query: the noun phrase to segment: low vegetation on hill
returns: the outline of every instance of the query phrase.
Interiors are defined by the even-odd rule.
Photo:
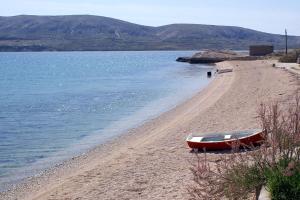
[[[190,24],[174,24],[157,27],[144,26],[106,17],[86,15],[58,16],[38,16],[20,15],[22,16],[4,17],[0,17],[0,51],[91,51],[102,50],[106,51],[111,50],[186,50],[209,49],[233,49],[237,50],[242,49],[248,49],[249,45],[258,44],[273,44],[275,48],[279,49],[284,47],[284,36],[280,35],[266,33],[239,27]],[[289,41],[295,47],[300,47],[300,37],[290,36]]]

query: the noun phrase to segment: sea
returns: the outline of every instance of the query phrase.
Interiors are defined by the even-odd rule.
[[[191,97],[209,84],[213,78],[207,78],[207,71],[214,71],[214,66],[180,63],[175,61],[178,56],[191,56],[194,51],[163,51],[129,52],[18,52],[0,53],[0,191],[6,190],[13,185],[25,180],[29,177],[36,175],[47,168],[86,151],[115,138],[119,135],[172,108]]]

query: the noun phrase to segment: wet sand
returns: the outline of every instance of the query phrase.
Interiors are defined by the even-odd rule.
[[[119,138],[97,148],[83,155],[66,162],[42,175],[29,181],[6,193],[0,194],[0,199],[83,199],[189,199],[187,189],[191,182],[190,162],[194,157],[185,143],[185,137],[191,132],[229,131],[239,129],[260,128],[257,112],[260,103],[265,101],[278,100],[283,101],[288,98],[297,87],[296,77],[290,73],[281,69],[271,67],[271,62],[265,61],[233,61],[219,63],[217,68],[233,68],[233,72],[219,74],[210,85],[193,97],[182,104],[137,128],[133,129]]]

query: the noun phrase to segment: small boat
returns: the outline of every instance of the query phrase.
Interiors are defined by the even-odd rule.
[[[186,140],[189,147],[193,149],[206,150],[223,150],[232,149],[233,145],[238,143],[241,146],[252,146],[252,145],[256,146],[262,143],[265,138],[265,133],[263,130],[259,129],[252,129],[254,130],[234,131],[235,132],[217,133],[195,134],[190,134],[187,138]]]

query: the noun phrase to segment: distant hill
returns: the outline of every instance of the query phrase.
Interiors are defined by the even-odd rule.
[[[157,27],[144,26],[106,17],[86,15],[56,16],[39,16],[22,15],[10,17],[0,17],[0,51],[92,51],[101,50],[105,51],[112,50],[185,50],[208,49],[247,49],[250,44],[273,44],[277,49],[284,48],[284,36],[280,35],[266,33],[244,28],[228,26],[200,25],[196,24],[174,24]],[[289,36],[289,47],[300,47],[300,37],[294,36]]]

